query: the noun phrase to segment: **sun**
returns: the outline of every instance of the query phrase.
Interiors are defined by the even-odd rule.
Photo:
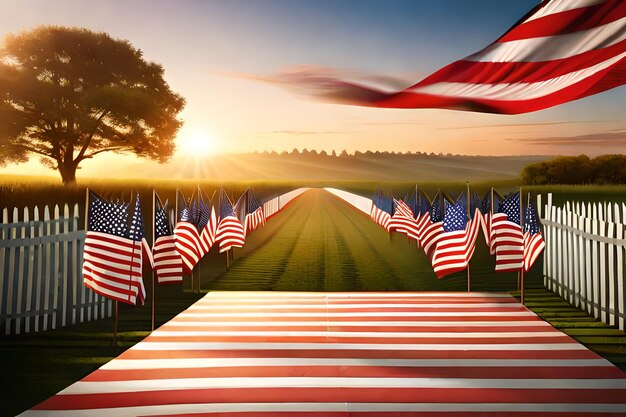
[[[178,136],[177,144],[178,152],[190,157],[202,157],[212,155],[217,153],[218,143],[216,136],[213,132],[206,128],[202,127],[203,128],[193,128],[183,129]]]

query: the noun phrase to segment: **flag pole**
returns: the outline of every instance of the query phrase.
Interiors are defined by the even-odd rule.
[[[523,198],[522,197],[522,186],[519,189],[519,220],[520,226],[522,230],[522,243],[524,238],[524,206],[522,203]],[[519,282],[521,288],[520,299],[523,306],[524,304],[524,257],[522,251],[522,267],[519,272],[520,281]]]
[[[468,226],[471,221],[471,211],[470,196],[470,192],[469,181],[466,181],[467,189],[467,208]],[[471,284],[470,267],[470,263],[468,259],[467,270],[467,289],[468,293],[471,292]]]
[[[198,200],[198,205],[197,209],[198,217],[200,217],[200,212],[201,208],[199,206],[199,199],[202,198],[202,193],[199,184],[197,184]],[[198,293],[200,292],[200,288],[201,272],[200,261],[202,260],[202,256],[198,263],[198,280],[197,278]],[[199,218],[196,222],[197,224],[198,222]],[[199,231],[200,233],[203,231]]]
[[[117,346],[117,339],[118,319],[118,300],[115,300],[115,304],[114,323],[113,344],[115,346]]]
[[[151,331],[154,331],[155,325],[155,275],[154,270],[155,269],[151,268],[152,276],[152,297],[151,320]],[[155,234],[155,226],[156,204],[156,193],[153,187],[152,200],[152,206],[153,210],[152,215],[152,242],[154,248]]]

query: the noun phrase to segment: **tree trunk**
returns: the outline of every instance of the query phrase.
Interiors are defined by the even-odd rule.
[[[76,173],[77,165],[73,164],[69,164],[67,165],[59,165],[59,171],[61,175],[63,184],[66,186],[72,186],[76,185]]]

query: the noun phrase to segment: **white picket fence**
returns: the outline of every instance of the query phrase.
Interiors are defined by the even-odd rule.
[[[263,209],[266,217],[268,218],[280,211],[296,198],[311,188],[299,188],[278,196],[267,201],[263,205]]]
[[[573,305],[585,310],[595,317],[608,324],[618,326],[621,330],[625,330],[625,313],[626,295],[624,283],[626,252],[626,204],[608,203],[568,203],[563,207],[555,207],[552,203],[552,195],[548,193],[546,206],[540,212],[541,220],[543,224],[546,244],[543,269],[545,286],[559,294]],[[541,207],[541,196],[539,196],[537,207]]]
[[[65,204],[62,214],[58,205],[52,209],[52,217],[48,206],[44,207],[42,220],[38,206],[31,210],[25,207],[20,220],[20,210],[14,208],[10,220],[8,208],[3,210],[0,228],[0,334],[8,335],[35,332],[62,327],[67,325],[112,316],[112,302],[86,288],[83,284],[81,269],[82,263],[82,249],[86,233],[78,227],[78,205],[74,206],[72,216],[69,207]]]
[[[357,209],[363,212],[368,215],[370,215],[372,207],[372,200],[362,196],[345,191],[337,189],[331,188],[323,188],[327,191],[333,194],[351,205]]]

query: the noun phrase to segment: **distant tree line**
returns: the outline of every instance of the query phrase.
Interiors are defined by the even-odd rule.
[[[553,184],[571,184],[575,185],[584,184],[626,184],[626,155],[618,154],[610,154],[591,158],[585,155],[573,156],[566,156],[558,157],[548,161],[536,163],[528,165],[522,170],[521,177],[524,184],[532,185]]]
[[[431,153],[416,151],[417,152],[408,151],[404,152],[396,151],[356,151],[353,153],[348,153],[345,149],[338,153],[333,149],[330,154],[324,150],[318,152],[317,150],[310,150],[306,148],[302,149],[295,148],[291,151],[281,151],[280,153],[275,151],[265,151],[261,152],[257,151],[251,153],[255,155],[274,156],[292,156],[341,158],[386,157],[460,157],[465,158],[469,156],[463,155],[447,153]]]

